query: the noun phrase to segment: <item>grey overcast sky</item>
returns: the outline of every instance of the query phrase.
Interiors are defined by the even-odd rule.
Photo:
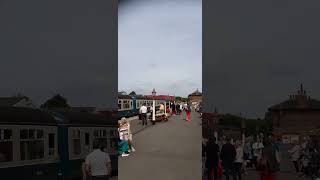
[[[206,111],[212,111],[216,107],[222,112],[227,112],[237,114],[241,113],[250,117],[263,117],[268,107],[274,104],[279,103],[289,98],[289,94],[296,92],[298,90],[300,83],[304,84],[308,94],[312,97],[320,100],[320,75],[319,71],[320,63],[320,26],[319,22],[320,16],[320,1],[272,0],[258,1],[254,0],[234,1],[220,1],[204,0],[205,15],[204,20],[204,48],[203,75],[204,107]]]
[[[198,88],[201,92],[202,86],[202,5],[201,0],[128,0],[124,1],[120,1],[119,8],[118,33],[118,56],[119,54],[118,64],[119,90],[123,90],[129,92],[133,90],[142,94],[150,94],[154,87],[159,94],[165,94],[186,96]]]
[[[0,97],[10,96],[19,93],[29,96],[38,106],[56,93],[59,93],[68,99],[71,106],[94,106],[110,108],[116,108],[117,86],[117,0],[97,1],[72,0],[68,1],[62,0],[49,1],[37,0],[28,1],[22,0],[2,0],[0,3],[0,74]]]

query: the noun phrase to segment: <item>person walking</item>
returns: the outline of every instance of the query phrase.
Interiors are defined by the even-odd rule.
[[[262,150],[261,159],[260,157],[258,165],[260,172],[260,179],[263,180],[275,180],[276,178],[277,173],[279,170],[280,166],[279,162],[277,158],[277,152],[278,154],[277,148],[275,148],[271,142],[270,138],[269,137],[265,137],[264,140],[264,147]]]
[[[264,147],[261,141],[261,139],[256,138],[255,144],[254,142],[252,146],[253,152],[253,162],[257,170],[258,170],[258,166],[257,164],[259,159],[261,158],[262,150]]]
[[[190,122],[190,120],[191,108],[190,103],[187,103],[187,105],[185,109],[186,113],[186,121]]]
[[[300,172],[299,163],[300,156],[301,152],[300,154],[301,149],[299,145],[298,141],[294,141],[294,143],[293,141],[294,145],[288,152],[290,153],[291,157],[291,161],[292,161],[295,168],[296,173],[299,173]]]
[[[206,164],[208,171],[208,180],[212,180],[212,172],[213,174],[214,180],[218,180],[218,171],[219,159],[219,155],[220,149],[217,143],[216,142],[216,138],[214,137],[212,138],[210,138],[205,148],[206,160]]]
[[[142,122],[142,126],[147,126],[147,108],[145,103],[140,107],[139,112],[141,116]]]
[[[226,140],[226,144],[223,145],[221,149],[220,158],[222,161],[222,165],[225,171],[226,180],[229,180],[229,175],[232,175],[233,179],[234,180],[236,180],[236,176],[235,176],[233,163],[234,163],[236,156],[236,150],[234,146],[230,143],[230,139],[229,136]]]
[[[92,180],[107,180],[109,179],[109,175],[111,175],[111,162],[109,154],[105,152],[101,151],[101,144],[96,140],[93,145],[94,150],[88,155],[87,156],[85,160],[86,170],[88,173],[90,172]]]
[[[246,140],[244,147],[244,159],[246,162],[246,164],[245,169],[250,168],[252,168],[252,149],[251,145],[250,140]]]
[[[175,107],[177,114],[178,115],[180,115],[181,111],[180,113],[180,106],[178,102]]]
[[[243,155],[244,155],[243,146],[242,142],[239,140],[237,141],[236,142],[236,158],[234,164],[235,176],[239,177],[238,178],[238,180],[242,180],[242,168],[244,160]]]

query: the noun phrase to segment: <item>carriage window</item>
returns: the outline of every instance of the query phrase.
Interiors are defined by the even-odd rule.
[[[49,151],[49,156],[50,156],[54,155],[55,149],[55,134],[51,133],[48,134],[49,143],[48,141]]]
[[[122,109],[121,103],[122,105],[121,100],[119,100],[118,103],[118,109]]]
[[[43,130],[37,130],[37,131],[39,135],[38,138],[35,134],[36,130],[34,129],[24,129],[20,130],[20,156],[21,160],[27,160],[40,159],[44,158],[44,147]],[[42,133],[42,137],[41,135]]]
[[[80,130],[76,129],[74,129],[73,132],[72,136],[73,150],[73,154],[76,155],[80,155],[81,153],[81,149],[80,134]]]
[[[123,100],[123,108],[125,109],[129,109],[130,107],[130,102],[127,100]]]
[[[39,139],[43,138],[43,134],[44,135],[42,130],[37,130],[37,138]]]
[[[94,130],[94,140],[98,140],[100,144],[104,145],[106,149],[107,147],[108,142],[107,135],[107,131],[104,129],[100,129],[98,130]]]
[[[0,129],[0,163],[4,162],[8,162],[13,160],[13,149],[12,134],[12,130],[10,129]]]
[[[85,150],[86,152],[90,152],[90,134],[89,133],[85,133],[85,140],[84,138],[85,142],[84,144],[85,146]]]

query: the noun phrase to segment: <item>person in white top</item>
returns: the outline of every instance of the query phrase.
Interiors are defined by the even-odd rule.
[[[92,180],[108,180],[109,176],[110,174],[111,176],[111,162],[110,157],[108,153],[102,151],[102,146],[101,146],[99,141],[94,141],[94,147],[93,145],[94,150],[88,155],[87,156],[85,160],[86,170],[92,177]]]
[[[235,172],[235,176],[238,176],[238,179],[241,180],[242,178],[241,176],[242,172],[243,160],[244,162],[243,156],[244,152],[243,149],[243,145],[241,141],[242,140],[238,140],[235,142],[236,150],[236,158],[234,164]]]
[[[293,148],[288,151],[291,155],[291,160],[293,163],[297,174],[298,173],[300,172],[299,163],[298,163],[300,156],[301,146],[300,148],[298,141],[295,141],[293,142],[294,144]]]
[[[147,109],[146,104],[143,104],[140,108],[139,112],[141,116],[142,122],[143,127],[145,124],[147,127]]]
[[[128,141],[129,148],[129,152],[135,152],[135,150],[133,146],[132,133],[130,128],[130,124],[128,120],[124,117],[123,119],[122,117],[123,125],[122,127],[125,129],[126,129],[127,133],[127,136],[125,136],[125,140]]]
[[[252,146],[253,152],[253,159],[256,169],[258,169],[258,163],[257,165],[258,160],[261,158],[263,147],[264,149],[264,146],[259,138]]]

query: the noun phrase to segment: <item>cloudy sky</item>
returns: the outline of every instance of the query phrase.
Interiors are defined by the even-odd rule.
[[[133,90],[138,93],[149,94],[154,87],[159,94],[167,94],[185,96],[197,89],[202,90],[202,4],[200,0],[127,0],[125,1],[120,1],[119,8],[118,31],[118,51],[119,57],[118,64],[119,90],[123,90],[129,92]]]
[[[237,114],[241,113],[247,116],[254,117],[263,117],[268,107],[285,100],[289,98],[289,94],[294,93],[298,90],[300,83],[303,83],[309,95],[320,100],[320,75],[319,71],[320,63],[320,25],[318,22],[320,18],[320,1],[314,1],[279,0],[261,1],[249,0],[228,2],[230,1],[213,1],[207,0],[205,5],[204,36],[203,86],[205,106],[203,107],[208,111],[212,111],[216,106],[220,111]]]
[[[38,106],[56,93],[59,93],[68,99],[70,105],[75,106],[81,106],[116,107],[117,85],[117,20],[117,7],[115,1],[87,1],[75,0],[65,1],[61,0],[51,1],[46,1],[38,0],[30,1],[18,0],[14,1],[8,0],[4,0],[0,2],[0,22],[1,26],[0,31],[0,80],[1,84],[0,89],[0,97],[10,96],[19,93],[29,96]]]

